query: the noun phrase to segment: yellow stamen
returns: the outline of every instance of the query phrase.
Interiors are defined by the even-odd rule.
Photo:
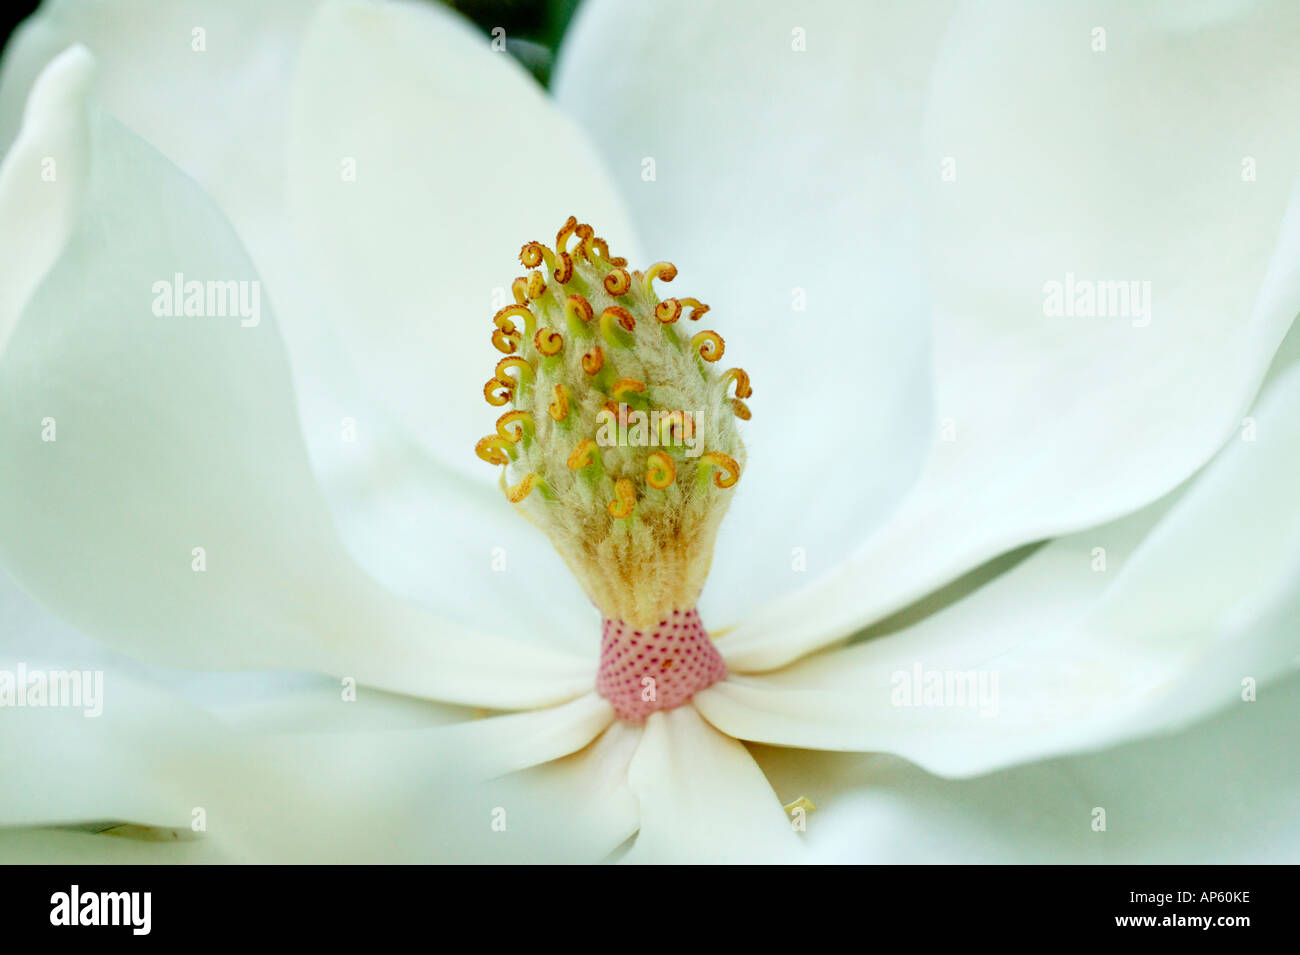
[[[495,371],[497,380],[514,386],[533,381],[534,376],[534,369],[531,363],[519,356],[512,355],[498,361]],[[508,373],[512,370],[516,371],[518,376],[513,376]]]
[[[507,490],[506,494],[509,501],[516,504],[524,500],[533,489],[538,480],[538,475],[535,473],[529,473],[514,487]]]
[[[545,292],[547,287],[543,276],[540,271],[535,271],[530,274],[528,281],[528,293],[531,298],[535,300],[541,297]]]
[[[569,412],[569,396],[567,387],[561,383],[554,386],[554,399],[548,408],[548,412],[551,418],[558,422],[565,420]]]
[[[495,465],[506,465],[509,460],[507,449],[511,446],[509,442],[496,435],[489,435],[479,440],[475,448],[476,454],[487,463]]]
[[[519,346],[522,341],[522,335],[513,328],[508,332],[499,328],[493,331],[491,342],[497,350],[508,355],[513,353]]]
[[[614,296],[621,296],[628,292],[631,286],[631,278],[626,269],[616,268],[604,277],[603,286],[608,293]]]
[[[719,334],[711,330],[706,330],[698,333],[690,339],[691,348],[698,350],[701,358],[708,362],[717,362],[722,356],[725,349],[725,342]]]
[[[571,470],[576,471],[591,464],[596,458],[598,447],[594,439],[586,438],[579,443],[567,459],[567,467]]]
[[[620,400],[626,395],[632,393],[644,393],[646,388],[645,384],[637,379],[629,378],[622,378],[615,382],[611,389],[611,394],[614,400]]]
[[[495,325],[504,332],[509,333],[515,330],[514,324],[509,320],[510,316],[522,318],[525,324],[525,335],[531,338],[537,326],[536,316],[525,305],[515,304],[501,309],[496,314],[493,320]]]
[[[724,386],[724,392],[731,382],[735,381],[735,397],[740,399],[752,397],[752,390],[748,374],[741,368],[737,367],[725,371],[721,376]]]
[[[540,242],[532,241],[523,246],[519,255],[520,262],[527,268],[533,269],[545,262],[547,269],[553,269],[555,265],[555,257],[549,248]]]
[[[513,410],[505,413],[499,417],[496,423],[497,434],[512,445],[518,442],[526,433],[531,434],[533,430],[533,422],[531,413],[524,410]],[[516,426],[514,430],[510,430],[511,424]]]
[[[738,481],[740,474],[739,466],[735,460],[727,454],[716,451],[708,451],[701,456],[703,460],[726,472],[726,478],[718,470],[713,473],[713,482],[716,487],[723,489],[734,486]]]
[[[491,378],[484,385],[484,396],[488,404],[497,407],[507,404],[513,397],[516,385],[513,380],[503,381],[497,378]]]
[[[692,310],[687,319],[694,321],[699,319],[710,310],[710,307],[698,301],[697,299],[688,297],[681,297],[680,302],[684,305],[690,307]]]
[[[662,301],[656,305],[654,311],[656,319],[663,324],[671,324],[676,322],[680,316],[682,309],[680,301],[675,298],[670,298]]]
[[[647,457],[648,465],[646,475],[646,481],[651,487],[662,490],[671,485],[675,479],[675,464],[669,455],[662,451],[654,451]]]
[[[613,518],[625,518],[631,515],[635,505],[635,492],[633,482],[626,478],[619,478],[615,485],[616,500],[609,501],[608,512]]]
[[[517,305],[526,307],[529,301],[528,277],[521,276],[516,278],[512,284],[512,291]]]
[[[595,345],[581,356],[581,366],[584,372],[590,375],[595,375],[600,371],[604,364],[605,357],[603,349],[599,345]]]
[[[534,345],[543,356],[552,357],[562,352],[564,342],[561,334],[551,329],[543,328],[538,330],[534,338]]]
[[[738,399],[732,398],[730,402],[736,417],[742,420],[751,420],[752,414],[746,403]]]
[[[642,289],[647,300],[653,298],[653,279],[658,278],[665,282],[670,282],[677,276],[677,269],[672,263],[667,261],[654,263],[646,270],[642,279]]]

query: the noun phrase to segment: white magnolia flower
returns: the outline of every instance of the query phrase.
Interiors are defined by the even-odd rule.
[[[1300,605],[1300,336],[1287,334],[1300,307],[1300,74],[1293,3],[1126,5],[639,3],[587,0],[562,47],[552,99],[450,13],[418,4],[80,2],[49,2],[6,49],[0,88],[0,561],[20,586],[5,591],[4,671],[77,668],[104,670],[103,716],[40,706],[0,709],[0,854],[9,859],[802,859],[1294,859],[1296,621]],[[728,510],[699,606],[727,675],[643,719],[634,699],[596,692],[601,620],[544,536],[518,517],[469,450],[493,421],[479,402],[491,328],[529,357],[511,292],[513,249],[553,230],[573,211],[595,225],[634,270],[671,258],[756,384],[743,456],[731,420],[702,475],[744,473],[703,489]],[[511,493],[552,531],[574,513],[564,448],[533,389],[534,442]],[[634,540],[623,552],[683,600],[699,585],[718,515],[671,511],[699,539],[676,572],[662,562],[681,537]],[[597,579],[610,569],[559,535],[590,596],[644,632],[666,608]],[[727,404],[742,392],[667,349],[638,383]],[[236,284],[237,315],[185,315],[186,281]],[[528,371],[585,409],[584,378],[533,358]],[[591,289],[602,252],[579,232],[572,251]],[[802,797],[819,806],[799,833],[781,806]],[[648,335],[655,297],[637,290],[628,306]],[[648,524],[663,465],[634,495]],[[986,691],[976,707],[937,691],[962,685]],[[593,319],[615,300],[591,293]]]

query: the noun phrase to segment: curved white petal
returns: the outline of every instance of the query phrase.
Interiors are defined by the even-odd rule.
[[[358,570],[338,542],[305,458],[284,353],[266,296],[242,318],[154,314],[176,274],[188,281],[237,283],[247,305],[260,293],[259,280],[233,233],[192,182],[109,118],[92,109],[83,150],[91,157],[76,229],[9,335],[0,373],[0,556],[25,587],[75,625],[134,655],[164,663],[202,668],[313,669],[402,692],[500,708],[529,707],[571,698],[591,688],[590,658],[559,653],[523,639],[506,639],[435,619],[384,591]],[[62,59],[50,71],[80,71],[79,60]],[[23,220],[34,234],[59,224]],[[0,222],[25,211],[3,205]],[[39,102],[67,105],[54,95]]]
[[[1300,820],[1293,809],[1300,797],[1300,738],[1293,732],[1300,679],[1293,677],[1262,689],[1257,702],[1243,703],[1170,736],[1147,739],[1100,752],[1020,766],[973,779],[953,780],[934,777],[896,757],[822,753],[755,746],[755,757],[784,801],[805,794],[819,807],[808,815],[806,838],[811,857],[823,863],[1136,864],[1293,864],[1300,860]]]
[[[746,668],[771,668],[828,644],[993,556],[1020,544],[1113,519],[1164,495],[1207,461],[1244,416],[1275,349],[1300,307],[1300,63],[1293,54],[1300,7],[1281,2],[1222,5],[1212,14],[1118,3],[1075,8],[1029,3],[966,5],[951,27],[935,75],[925,137],[933,200],[927,228],[934,295],[935,406],[938,440],[919,483],[885,527],[833,573],[729,634],[730,653]],[[1095,29],[1104,29],[1105,51],[1094,53]],[[1086,287],[1101,315],[1086,317]],[[941,178],[948,158],[956,179]]]
[[[628,784],[639,800],[640,832],[622,862],[649,864],[678,863],[770,863],[798,861],[800,847],[791,826],[764,775],[740,743],[721,734],[705,723],[691,705],[651,714],[628,772]]]
[[[921,147],[922,118],[929,73],[952,3],[800,3],[748,0],[701,4],[685,0],[589,0],[581,6],[561,49],[554,82],[555,96],[592,134],[632,207],[652,259],[670,259],[681,269],[671,293],[697,295],[714,309],[704,320],[728,342],[724,362],[745,367],[754,381],[753,418],[744,428],[749,458],[722,534],[702,609],[709,621],[729,624],[750,610],[757,593],[768,599],[832,568],[889,514],[920,468],[930,438],[929,293],[923,270],[920,198],[932,168]]]
[[[1292,365],[1267,388],[1250,426],[1178,495],[1117,522],[1058,540],[966,599],[899,633],[816,655],[779,672],[731,678],[694,698],[699,711],[720,729],[739,738],[784,745],[893,752],[943,775],[968,775],[1043,756],[1097,747],[1179,725],[1232,702],[1300,662],[1295,622],[1300,611],[1300,511],[1294,489],[1300,469],[1300,365]]]
[[[570,213],[594,224],[619,255],[636,256],[633,231],[595,154],[574,124],[554,110],[531,78],[504,53],[497,53],[456,14],[433,5],[396,2],[383,4],[331,3],[324,5],[308,30],[295,79],[289,151],[291,216],[302,240],[320,251],[307,278],[333,294],[319,306],[337,323],[369,395],[401,422],[431,454],[484,484],[496,478],[472,451],[495,417],[480,396],[499,354],[488,343],[494,311],[511,301],[510,284],[523,270],[516,257],[522,244],[534,238],[549,242]]]

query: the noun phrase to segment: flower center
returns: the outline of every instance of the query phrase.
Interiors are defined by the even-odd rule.
[[[650,628],[640,631],[620,621],[605,619],[603,630],[600,665],[597,678],[597,691],[611,703],[620,719],[641,722],[653,711],[670,709],[685,703],[696,693],[726,677],[726,667],[703,626],[695,609],[674,612]]]
[[[650,711],[675,707],[725,675],[725,667],[700,623],[694,609],[707,574],[716,533],[742,471],[745,454],[736,421],[749,419],[750,379],[743,369],[715,370],[726,346],[716,331],[686,329],[710,309],[694,297],[659,298],[654,283],[673,281],[678,269],[667,261],[633,272],[590,227],[570,217],[557,234],[554,249],[535,241],[524,245],[518,258],[531,272],[513,281],[513,301],[494,316],[491,343],[503,355],[482,391],[490,406],[509,407],[475,449],[483,461],[502,466],[501,485],[509,501],[548,536],[606,620],[598,687],[625,719],[642,719]]]

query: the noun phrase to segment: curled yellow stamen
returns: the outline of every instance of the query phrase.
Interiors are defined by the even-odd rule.
[[[502,359],[497,363],[495,371],[496,379],[513,388],[517,385],[532,381],[534,377],[534,370],[531,364],[524,358],[512,355]],[[512,376],[508,373],[512,370],[517,371],[517,376]]]
[[[697,299],[688,297],[681,297],[680,302],[684,305],[690,307],[692,310],[688,317],[689,320],[694,321],[698,320],[706,313],[710,310],[710,307],[698,301]]]
[[[600,318],[600,333],[607,343],[614,347],[634,347],[635,339],[628,335],[635,327],[636,323],[635,319],[628,310],[620,306],[610,306],[603,311]]]
[[[615,382],[611,390],[612,397],[616,400],[620,400],[626,395],[632,393],[644,393],[646,388],[645,384],[637,379],[629,378],[622,378]]]
[[[497,378],[492,378],[486,382],[483,389],[485,398],[488,404],[497,407],[507,404],[513,397],[516,385],[513,380],[503,381]]]
[[[524,500],[533,489],[539,478],[536,473],[529,473],[514,487],[507,490],[506,495],[509,501],[516,504]]]
[[[526,307],[529,301],[528,278],[525,276],[520,276],[515,279],[512,284],[512,291],[517,305]]]
[[[589,437],[579,443],[567,459],[567,467],[571,470],[576,471],[593,463],[596,457],[598,447],[595,441]]]
[[[663,324],[671,324],[677,321],[681,313],[682,309],[680,301],[674,298],[670,298],[662,301],[655,306],[654,314],[657,320]]]
[[[560,353],[563,348],[563,338],[561,334],[551,329],[543,328],[538,330],[534,338],[534,345],[543,356],[551,357]]]
[[[548,269],[554,269],[555,256],[548,247],[538,241],[532,241],[523,246],[519,255],[519,261],[527,268],[533,269],[541,266],[544,261]]]
[[[608,513],[615,518],[625,518],[631,515],[635,505],[635,492],[633,483],[628,478],[621,478],[616,481],[615,488],[616,500],[612,500],[608,506]]]
[[[578,222],[575,216],[570,215],[565,223],[557,233],[555,246],[557,253],[565,253],[567,250],[567,242],[569,238],[578,228]]]
[[[569,414],[569,398],[567,386],[558,383],[554,388],[554,399],[547,409],[551,418],[558,422],[563,421]]]
[[[563,252],[559,254],[559,260],[553,270],[553,275],[557,282],[563,285],[572,279],[574,271],[573,260],[569,254]]]
[[[579,238],[579,243],[575,248],[575,254],[585,260],[590,261],[591,244],[594,237],[594,230],[589,224],[579,224],[575,231]]]
[[[604,364],[604,350],[597,344],[581,356],[581,365],[584,372],[593,376],[600,371]]]
[[[540,298],[545,292],[547,287],[543,276],[540,271],[535,271],[530,274],[528,281],[528,294],[534,300]]]
[[[726,370],[721,376],[724,386],[724,394],[731,381],[735,381],[735,398],[748,398],[752,396],[752,390],[748,374],[741,367]]]
[[[724,339],[713,330],[706,330],[698,333],[690,339],[691,348],[698,350],[701,358],[708,362],[716,362],[722,357],[725,347]]]
[[[648,299],[653,296],[653,279],[658,278],[665,282],[670,282],[677,276],[677,268],[670,262],[657,262],[646,270],[642,279],[642,289]]]
[[[495,465],[504,465],[508,463],[509,459],[507,452],[510,443],[496,435],[489,435],[479,440],[475,448],[476,454],[487,463]]]
[[[566,318],[573,320],[578,320],[585,324],[591,322],[594,316],[594,310],[586,298],[578,294],[571,294],[565,300],[565,310]]]
[[[646,475],[646,481],[651,487],[662,490],[671,485],[675,479],[675,466],[670,456],[662,451],[651,452],[647,459],[648,465]]]
[[[745,403],[739,399],[734,398],[729,401],[736,416],[742,420],[750,420],[752,416],[751,411]]]
[[[630,290],[631,284],[631,278],[626,269],[616,268],[604,277],[603,286],[608,293],[615,296],[621,296]]]
[[[505,413],[499,417],[496,423],[497,434],[511,444],[515,444],[527,433],[531,433],[533,428],[531,412],[523,410],[513,410]],[[511,424],[515,426],[514,431],[510,429]]]
[[[499,310],[494,317],[493,321],[496,326],[507,334],[515,330],[514,324],[510,321],[510,317],[522,318],[525,324],[525,335],[531,338],[537,326],[536,316],[525,305],[513,304]]]
[[[522,341],[522,335],[512,327],[508,332],[499,328],[493,331],[491,340],[494,347],[501,352],[508,355],[514,353]]]
[[[720,469],[713,474],[713,482],[715,486],[722,489],[729,488],[736,484],[740,475],[739,466],[735,460],[727,454],[716,451],[710,451],[702,454],[702,460],[707,461]],[[721,471],[726,471],[725,478]]]

